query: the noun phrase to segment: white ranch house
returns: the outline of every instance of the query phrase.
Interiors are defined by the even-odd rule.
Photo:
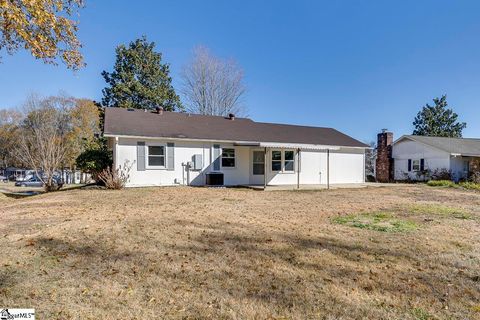
[[[404,180],[407,178],[414,180],[423,180],[426,178],[421,173],[427,170],[431,172],[438,170],[446,170],[452,172],[453,180],[457,181],[467,178],[472,168],[472,164],[480,159],[480,139],[464,138],[450,138],[408,135],[404,135],[394,142],[392,148],[392,156],[394,163],[394,176],[395,180]]]
[[[109,147],[112,149],[115,168],[129,162],[132,167],[127,187],[190,185],[198,186],[211,185],[240,186],[245,185],[273,186],[278,185],[308,185],[359,184],[365,182],[365,151],[368,146],[334,129],[257,122],[246,118],[209,116],[171,112],[165,112],[160,109],[156,112],[119,108],[105,108],[104,136],[108,138]]]

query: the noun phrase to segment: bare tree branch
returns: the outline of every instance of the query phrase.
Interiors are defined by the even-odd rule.
[[[71,115],[70,110],[76,101],[72,98],[68,97],[53,97],[42,99],[32,95],[24,105],[25,117],[20,127],[21,132],[18,145],[17,156],[35,171],[44,184],[47,191],[53,190],[57,187],[54,178],[65,161],[69,146],[68,143],[68,135],[71,130]]]
[[[194,56],[191,62],[184,67],[181,75],[183,80],[182,87],[182,93],[186,101],[187,111],[200,114],[226,116],[231,113],[241,116],[246,116],[246,108],[243,103],[243,99],[245,92],[245,87],[243,83],[243,71],[234,60],[224,60],[213,56],[207,48],[203,47],[198,47],[194,49]]]

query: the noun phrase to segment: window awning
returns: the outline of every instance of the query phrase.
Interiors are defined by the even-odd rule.
[[[260,147],[272,148],[287,149],[292,149],[313,150],[339,150],[340,148],[341,147],[336,146],[316,145],[306,144],[302,144],[280,143],[264,143],[260,142]]]

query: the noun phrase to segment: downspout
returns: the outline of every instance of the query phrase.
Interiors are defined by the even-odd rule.
[[[327,189],[331,188],[330,187],[330,151],[331,150],[327,149]]]
[[[116,137],[114,137],[113,149],[114,148],[113,152],[114,160],[113,158],[114,165],[113,165],[116,170],[118,167],[118,147],[119,139],[116,135]]]
[[[264,190],[266,190],[267,182],[267,147],[265,147],[264,150]]]
[[[364,149],[363,158],[363,183],[367,182],[366,181],[366,149]]]
[[[298,148],[297,151],[297,189],[300,189],[300,148]]]

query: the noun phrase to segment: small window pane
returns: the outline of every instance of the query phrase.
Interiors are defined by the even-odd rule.
[[[285,161],[285,171],[294,171],[294,161]]]
[[[221,158],[222,163],[222,167],[235,167],[235,149],[231,148],[223,148],[222,151],[222,160]]]
[[[262,151],[254,151],[253,154],[253,162],[263,163],[264,161],[264,152]]]
[[[149,151],[149,155],[164,155],[164,147],[162,146],[151,146],[147,147],[149,148],[148,153]]]
[[[235,158],[222,158],[222,167],[235,167]]]
[[[235,149],[227,148],[229,149],[226,148],[222,149],[222,157],[233,158],[235,157]]]
[[[272,171],[281,171],[281,161],[272,161]]]
[[[420,160],[413,160],[413,164],[412,166],[414,171],[419,171],[420,169]]]
[[[165,164],[165,158],[162,156],[149,156],[148,159],[148,165],[151,166],[164,166]]]
[[[272,160],[281,160],[281,151],[272,151]]]
[[[294,151],[285,151],[285,160],[294,160]]]
[[[262,163],[254,163],[253,166],[253,174],[256,175],[264,175],[264,164]]]

